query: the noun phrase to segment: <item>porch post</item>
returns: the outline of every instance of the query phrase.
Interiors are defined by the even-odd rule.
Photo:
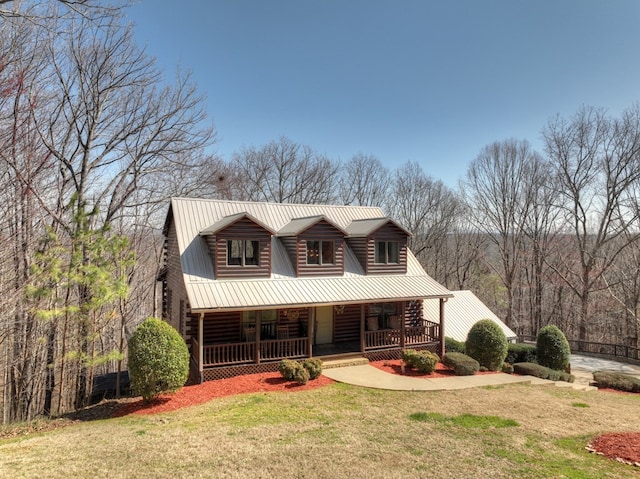
[[[201,312],[199,316],[198,325],[198,365],[200,377],[200,381],[202,382],[203,368],[203,328],[204,312]]]
[[[440,352],[440,357],[443,357],[445,353],[445,336],[444,332],[445,326],[445,316],[444,305],[448,298],[439,298],[439,320],[440,324],[439,328]]]
[[[313,334],[315,330],[315,314],[316,308],[310,306],[308,316],[307,336],[308,342],[308,347],[307,354],[309,358],[313,357],[313,344],[312,346],[313,338]]]
[[[402,301],[404,302],[401,302],[400,315],[401,332],[400,341],[400,346],[403,351],[405,348],[405,340],[406,328],[405,330],[406,324],[406,320],[405,316],[406,312],[406,301]]]
[[[361,317],[360,332],[361,352],[364,353],[365,351],[366,346],[365,329],[365,305],[363,302],[361,305]]]
[[[255,363],[260,365],[260,352],[261,330],[261,311],[256,311],[255,334]]]

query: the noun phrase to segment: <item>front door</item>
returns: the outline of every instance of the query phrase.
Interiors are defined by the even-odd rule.
[[[316,345],[329,344],[333,343],[333,307],[331,306],[316,307],[316,328],[315,343]]]

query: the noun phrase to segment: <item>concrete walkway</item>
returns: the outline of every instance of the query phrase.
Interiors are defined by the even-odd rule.
[[[599,370],[617,371],[640,376],[640,367],[608,360],[577,355],[571,355],[572,374],[577,377],[574,384],[561,381],[556,382],[542,379],[531,376],[519,376],[500,373],[496,374],[465,376],[455,376],[443,378],[429,378],[411,377],[388,373],[367,364],[353,365],[324,369],[322,374],[336,381],[363,387],[392,390],[415,391],[455,390],[475,387],[490,386],[495,386],[518,383],[526,383],[539,385],[548,384],[554,384],[560,387],[570,387],[583,390],[595,390],[588,384],[592,379],[592,372]]]

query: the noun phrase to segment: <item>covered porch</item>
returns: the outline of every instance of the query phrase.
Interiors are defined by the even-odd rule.
[[[293,307],[278,309],[249,311],[203,312],[192,318],[192,326],[197,326],[197,333],[191,336],[190,346],[192,362],[192,378],[197,382],[249,373],[276,370],[279,360],[337,356],[356,353],[373,358],[396,358],[404,348],[430,349],[442,355],[444,351],[444,339],[443,330],[445,297],[424,300],[438,302],[439,318],[424,318],[422,300]]]

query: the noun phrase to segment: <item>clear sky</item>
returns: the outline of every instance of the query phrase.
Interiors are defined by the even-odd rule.
[[[208,111],[218,131],[217,153],[227,159],[243,146],[261,146],[284,135],[334,159],[347,160],[357,153],[373,154],[391,169],[411,160],[419,162],[427,173],[453,187],[483,146],[507,138],[526,139],[541,150],[540,130],[554,116],[571,117],[582,104],[607,108],[613,116],[640,100],[640,1],[634,0],[246,0],[141,0],[127,12],[135,27],[135,37],[171,76],[177,66],[190,70],[201,91],[208,96]]]

